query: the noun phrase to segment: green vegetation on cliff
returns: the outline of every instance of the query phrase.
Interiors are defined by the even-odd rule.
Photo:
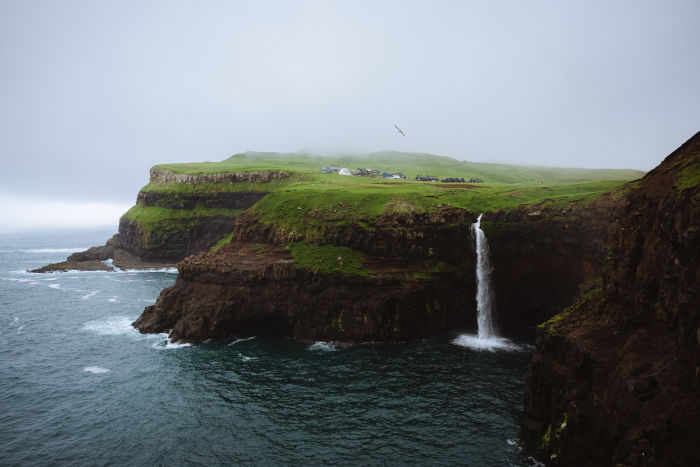
[[[157,229],[171,228],[177,225],[179,229],[187,229],[194,222],[201,218],[220,216],[234,218],[242,211],[240,210],[213,208],[183,209],[172,209],[157,207],[146,207],[137,205],[133,207],[123,215],[123,217],[139,224],[142,229],[149,231]]]
[[[369,271],[363,268],[364,254],[346,247],[342,247],[329,245],[308,245],[301,242],[288,244],[288,248],[297,267],[324,273],[339,272],[343,274],[356,275],[365,277],[369,275]]]
[[[474,213],[513,207],[523,204],[547,203],[553,206],[587,202],[643,173],[632,170],[606,170],[529,167],[467,162],[426,154],[387,151],[365,155],[328,157],[302,153],[247,153],[235,155],[221,162],[158,165],[155,169],[194,176],[192,183],[152,181],[141,190],[138,205],[127,212],[123,218],[139,226],[142,231],[160,233],[141,240],[147,250],[154,241],[163,245],[183,232],[216,217],[233,219],[245,209],[258,224],[288,234],[290,241],[303,240],[309,243],[324,244],[326,234],[348,227],[371,231],[381,218],[432,213],[449,208],[459,208]],[[410,179],[390,179],[348,176],[321,173],[319,169],[331,165],[355,169],[359,167],[404,174]],[[212,182],[211,173],[283,172],[285,177],[256,182],[246,181]],[[439,177],[481,178],[485,183],[457,183],[419,182],[412,179],[418,174],[427,174]],[[231,232],[222,232],[208,247]],[[200,183],[196,175],[203,175]]]
[[[547,184],[570,183],[597,180],[628,180],[641,177],[643,172],[632,170],[563,168],[551,167],[533,167],[463,161],[459,161],[449,157],[439,156],[423,153],[410,153],[391,151],[384,151],[367,154],[342,154],[335,156],[323,156],[305,153],[248,152],[234,155],[224,161],[180,164],[165,164],[154,167],[176,173],[205,174],[228,172],[244,172],[273,170],[318,173],[320,167],[332,165],[354,169],[360,167],[392,172],[401,172],[410,177],[414,177],[418,174],[429,174],[439,178],[448,177],[480,178],[489,183],[512,183],[535,182]]]
[[[694,188],[697,190],[700,185],[700,154],[696,154],[696,155],[681,162],[682,167],[677,177],[674,187],[680,191]],[[696,197],[700,198],[700,190],[696,196]]]
[[[453,207],[476,213],[492,210],[513,208],[522,204],[545,203],[562,206],[575,202],[583,203],[593,200],[623,182],[617,181],[599,181],[554,185],[545,187],[535,183],[507,184],[463,184],[431,183],[402,180],[388,180],[329,175],[327,180],[289,184],[285,189],[272,192],[251,208],[250,212],[260,222],[266,225],[274,225],[276,229],[294,233],[309,241],[322,242],[325,231],[336,226],[353,224],[370,230],[380,216],[410,213],[418,214]]]

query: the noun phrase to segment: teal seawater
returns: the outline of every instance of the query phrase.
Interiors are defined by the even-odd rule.
[[[187,347],[169,346],[166,335],[141,335],[129,325],[177,276],[171,271],[74,272],[31,275],[25,270],[64,259],[71,251],[101,244],[114,232],[97,230],[88,232],[66,231],[0,235],[0,462],[4,465],[43,465],[320,464],[526,465],[513,441],[518,433],[524,377],[531,354],[528,345],[516,351],[479,351],[453,344],[454,334],[407,344],[367,344],[350,346],[300,343],[288,338],[233,339]]]

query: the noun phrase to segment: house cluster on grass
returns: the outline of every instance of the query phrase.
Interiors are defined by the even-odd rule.
[[[320,171],[327,174],[336,173],[340,175],[346,175],[390,179],[408,179],[402,172],[393,173],[387,172],[381,172],[377,170],[363,168],[359,168],[355,170],[351,170],[337,166],[320,167]],[[471,178],[468,182],[463,178],[450,177],[441,179],[430,175],[417,175],[414,180],[421,181],[437,182],[439,181],[443,183],[483,183],[483,180],[479,178]]]
[[[342,168],[337,166],[327,166],[320,169],[321,172],[326,173],[337,173],[340,175],[347,175],[369,177],[391,179],[406,179],[407,177],[401,172],[396,173],[384,172],[377,170],[363,168],[359,168],[352,171],[346,168]]]
[[[419,175],[415,177],[417,181],[426,181],[435,182],[439,181],[443,183],[483,183],[483,180],[479,178],[472,178],[468,181],[461,177],[457,178],[458,177],[449,177],[441,179],[430,175]]]

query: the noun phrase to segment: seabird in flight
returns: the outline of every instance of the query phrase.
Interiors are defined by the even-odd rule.
[[[394,125],[398,132],[404,136],[404,137],[406,136],[402,130],[395,124]]]

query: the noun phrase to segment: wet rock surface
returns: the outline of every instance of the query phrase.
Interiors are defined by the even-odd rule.
[[[37,269],[29,270],[29,272],[36,273],[63,272],[72,270],[95,271],[114,271],[113,267],[109,266],[98,260],[83,260],[81,261],[67,261],[56,263],[52,263]]]

